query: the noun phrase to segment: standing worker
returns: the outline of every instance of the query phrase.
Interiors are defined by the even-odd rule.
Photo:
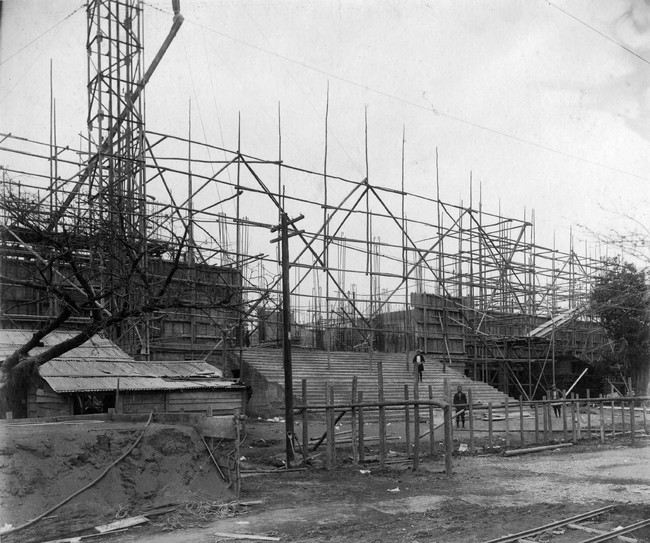
[[[468,402],[466,394],[462,390],[462,386],[457,386],[457,391],[453,397],[453,402],[452,402],[456,409],[456,424],[458,428],[462,419],[462,428],[464,428],[465,424],[465,413],[467,408]]]
[[[557,389],[555,384],[553,384],[549,393],[549,399],[554,400],[558,400],[562,399],[562,392]],[[554,412],[556,418],[560,418],[562,409],[562,404],[557,402],[551,404],[553,408]]]
[[[423,381],[423,377],[424,365],[425,360],[421,349],[417,349],[416,354],[413,359],[413,364],[416,365],[418,374],[418,381],[421,382]]]

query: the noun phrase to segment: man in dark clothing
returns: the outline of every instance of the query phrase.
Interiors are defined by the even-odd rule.
[[[468,403],[466,394],[462,390],[462,386],[457,386],[457,391],[453,397],[453,402],[452,402],[456,409],[456,424],[459,428],[461,420],[463,429],[465,425],[465,415]]]
[[[549,393],[549,399],[554,400],[562,400],[562,393],[557,389],[555,384],[553,384]],[[555,402],[551,404],[553,408],[556,419],[562,416],[562,404],[558,402]]]
[[[424,364],[425,360],[421,349],[417,349],[415,357],[413,359],[413,364],[416,365],[418,373],[418,379],[421,383],[423,380],[423,376]]]

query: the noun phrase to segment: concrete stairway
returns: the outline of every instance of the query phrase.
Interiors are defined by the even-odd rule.
[[[413,399],[413,367],[410,362],[407,370],[405,353],[388,354],[374,353],[371,367],[367,353],[331,352],[329,370],[327,362],[327,353],[323,351],[294,350],[292,354],[293,382],[294,395],[297,403],[302,403],[302,379],[307,379],[308,404],[324,404],[326,385],[334,386],[335,403],[350,403],[353,377],[357,376],[359,391],[363,391],[364,402],[378,400],[377,361],[381,359],[385,400],[404,400],[404,385],[409,386],[409,397]],[[243,353],[244,369],[242,378],[254,388],[250,406],[252,411],[267,417],[284,415],[283,385],[284,381],[282,349],[245,349]],[[444,379],[448,380],[450,393],[455,393],[457,385],[462,385],[465,392],[471,388],[473,403],[501,405],[507,396],[486,383],[471,380],[456,370],[448,368],[444,374],[442,366],[439,362],[427,362],[423,376],[424,382],[420,384],[420,398],[428,398],[428,386],[432,385],[433,399],[444,401]],[[398,418],[403,417],[403,411],[399,411]]]

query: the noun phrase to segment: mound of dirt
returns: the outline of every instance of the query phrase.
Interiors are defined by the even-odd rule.
[[[154,423],[149,426],[137,447],[93,486],[53,513],[53,518],[40,521],[36,526],[19,533],[22,540],[39,539],[38,535],[70,534],[78,530],[142,512],[162,505],[234,500],[235,496],[220,477],[196,430],[190,427],[170,426]],[[0,425],[0,527],[9,522],[15,527],[43,513],[92,481],[131,446],[143,430],[144,423],[91,422],[9,425]]]

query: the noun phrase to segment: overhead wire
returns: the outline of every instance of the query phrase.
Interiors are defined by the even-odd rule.
[[[81,4],[69,14],[65,17],[50,27],[38,36],[32,40],[15,52],[0,62],[0,66],[7,62],[19,54],[26,49],[39,40],[51,31],[70,18],[77,12],[81,9],[86,6],[85,2]]]
[[[391,93],[358,82],[265,48],[222,32],[201,23],[185,18],[188,23],[196,26],[230,40],[267,54],[273,56],[334,79],[407,105],[459,123],[521,143],[610,171],[624,175],[644,180],[650,180],[648,177],[612,166],[559,149],[478,123],[441,110],[430,105],[424,105]]]
[[[602,37],[618,46],[647,64],[650,64],[650,61],[615,39],[601,31],[569,12],[548,0],[543,0],[548,4],[577,22],[582,25],[588,28]]]
[[[321,115],[323,112],[319,112],[309,95],[299,83],[293,73],[289,69],[286,63],[282,62],[282,64],[287,73],[295,85],[300,91],[311,108],[316,114]],[[330,127],[328,131],[332,136],[340,148],[357,171],[359,174],[363,171],[360,164],[351,156],[347,149],[339,139],[334,131]],[[250,10],[246,9],[245,3],[242,5],[246,14],[256,27],[259,33],[270,47],[271,46],[271,42],[256,19],[250,14]]]
[[[41,58],[44,52],[48,50],[48,46],[58,35],[57,31],[51,38],[41,52],[37,55],[34,58],[22,74],[4,96],[0,100],[1,105],[14,91]],[[1,65],[13,58],[34,43],[54,29],[57,28],[60,24],[69,19],[86,4],[82,4],[67,16],[54,25],[6,59],[0,62]]]

